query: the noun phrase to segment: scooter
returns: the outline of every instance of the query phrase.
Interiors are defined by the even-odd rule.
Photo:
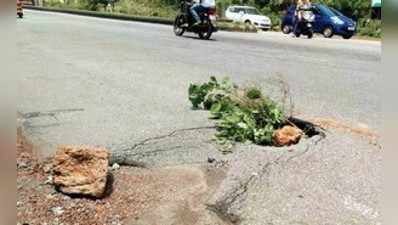
[[[21,0],[17,0],[16,3],[16,9],[17,15],[19,18],[23,18],[23,4]]]
[[[212,33],[217,31],[216,22],[216,8],[211,8],[206,12],[200,13],[199,15],[201,19],[201,25],[193,26],[195,20],[190,12],[190,8],[192,5],[192,1],[182,0],[180,7],[180,13],[176,16],[173,29],[176,36],[182,36],[186,32],[190,32],[197,33],[201,39],[210,39]]]
[[[309,10],[304,10],[302,13],[302,17],[300,21],[298,21],[296,29],[295,28],[294,33],[296,37],[300,37],[301,34],[305,35],[310,39],[312,38],[314,33],[313,28],[313,24],[315,20],[315,15],[312,10],[313,9],[307,9]]]

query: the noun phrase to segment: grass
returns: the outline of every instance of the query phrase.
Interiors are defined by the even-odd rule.
[[[142,16],[152,16],[169,18],[173,18],[175,17],[177,12],[177,8],[175,5],[171,5],[163,3],[160,1],[135,0],[134,0],[121,0],[115,3],[115,5],[114,12],[133,15]]]
[[[364,36],[374,38],[381,38],[382,32],[382,21],[380,20],[362,19],[358,21],[358,35],[360,36]]]
[[[150,1],[146,0],[118,0],[114,2],[114,7],[111,12],[139,16],[149,16],[171,18],[175,17],[177,10],[176,5],[166,4],[168,0],[154,0]],[[43,2],[43,6],[48,7],[66,8],[73,9],[80,9],[98,11],[106,11],[106,4],[101,2],[105,2],[107,1],[96,0],[100,3],[96,4],[89,4],[95,1],[93,0],[79,0],[73,1],[73,0],[61,2],[58,0],[46,0]]]

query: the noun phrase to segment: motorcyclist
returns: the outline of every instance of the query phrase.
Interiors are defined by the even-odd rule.
[[[302,21],[303,13],[303,12],[312,8],[312,4],[311,4],[310,0],[297,0],[296,7],[294,23],[294,32],[295,34],[297,30],[300,22]]]
[[[200,24],[201,23],[201,19],[199,15],[200,13],[207,12],[211,7],[215,7],[215,0],[194,0],[195,4],[194,3],[190,9],[190,11],[194,19],[195,19],[195,24],[194,22],[193,26],[196,26]]]

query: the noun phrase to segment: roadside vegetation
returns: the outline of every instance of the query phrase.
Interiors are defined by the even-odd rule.
[[[377,38],[381,38],[382,34],[382,24],[381,20],[362,19],[361,18],[358,22],[358,33],[360,36],[364,36]]]
[[[118,13],[139,16],[149,16],[170,18],[174,18],[178,10],[179,4],[179,0],[113,0],[114,7],[107,9],[108,0],[43,0],[44,6],[63,8],[81,9],[99,11],[110,11],[114,13]],[[313,2],[318,2],[323,3],[340,11],[344,14],[358,22],[358,35],[367,36],[381,38],[381,20],[371,20],[371,8],[369,0],[313,0]],[[281,19],[287,7],[291,4],[292,0],[216,0],[219,17],[224,18],[225,11],[228,6],[234,4],[243,4],[257,7],[263,14],[269,16],[272,22],[272,30],[280,31]],[[237,25],[227,25],[232,28]]]
[[[240,87],[232,83],[229,79],[225,79],[218,81],[215,77],[211,77],[209,82],[201,84],[191,84],[188,91],[189,99],[192,104],[193,109],[200,109],[209,110],[211,119],[218,120],[217,127],[218,132],[216,136],[218,143],[225,147],[223,151],[229,151],[234,142],[244,142],[248,141],[260,145],[271,145],[282,146],[275,141],[276,132],[287,126],[297,131],[297,138],[294,142],[296,143],[303,133],[296,125],[289,121],[289,116],[284,112],[283,107],[267,96],[256,86]]]
[[[367,36],[381,38],[381,20],[371,20],[371,7],[370,0],[311,0],[314,2],[322,3],[338,10],[347,16],[353,19],[358,22],[358,34],[363,36]],[[290,5],[293,0],[217,0],[218,9],[222,17],[226,9],[229,5],[234,4],[240,5],[242,2],[246,5],[254,6],[259,9],[262,14],[266,15],[271,18],[272,24],[272,30],[279,31],[281,23],[281,19],[284,14],[286,9]]]
[[[178,5],[175,3],[179,1],[173,0],[113,0],[114,8],[107,8],[108,0],[48,0],[44,0],[44,6],[66,8],[81,9],[97,11],[109,11],[115,13],[119,13],[132,15],[139,16],[154,16],[159,17],[172,18],[176,16]]]

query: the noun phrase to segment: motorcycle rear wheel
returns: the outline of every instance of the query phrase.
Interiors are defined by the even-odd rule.
[[[211,36],[213,32],[213,29],[211,25],[209,24],[207,27],[206,31],[202,31],[202,30],[198,32],[198,34],[201,40],[202,39],[206,40],[210,39]]]
[[[181,26],[185,23],[185,19],[183,15],[178,15],[180,16],[177,16],[174,22],[173,30],[176,36],[182,36],[184,34],[185,30],[186,29]]]

